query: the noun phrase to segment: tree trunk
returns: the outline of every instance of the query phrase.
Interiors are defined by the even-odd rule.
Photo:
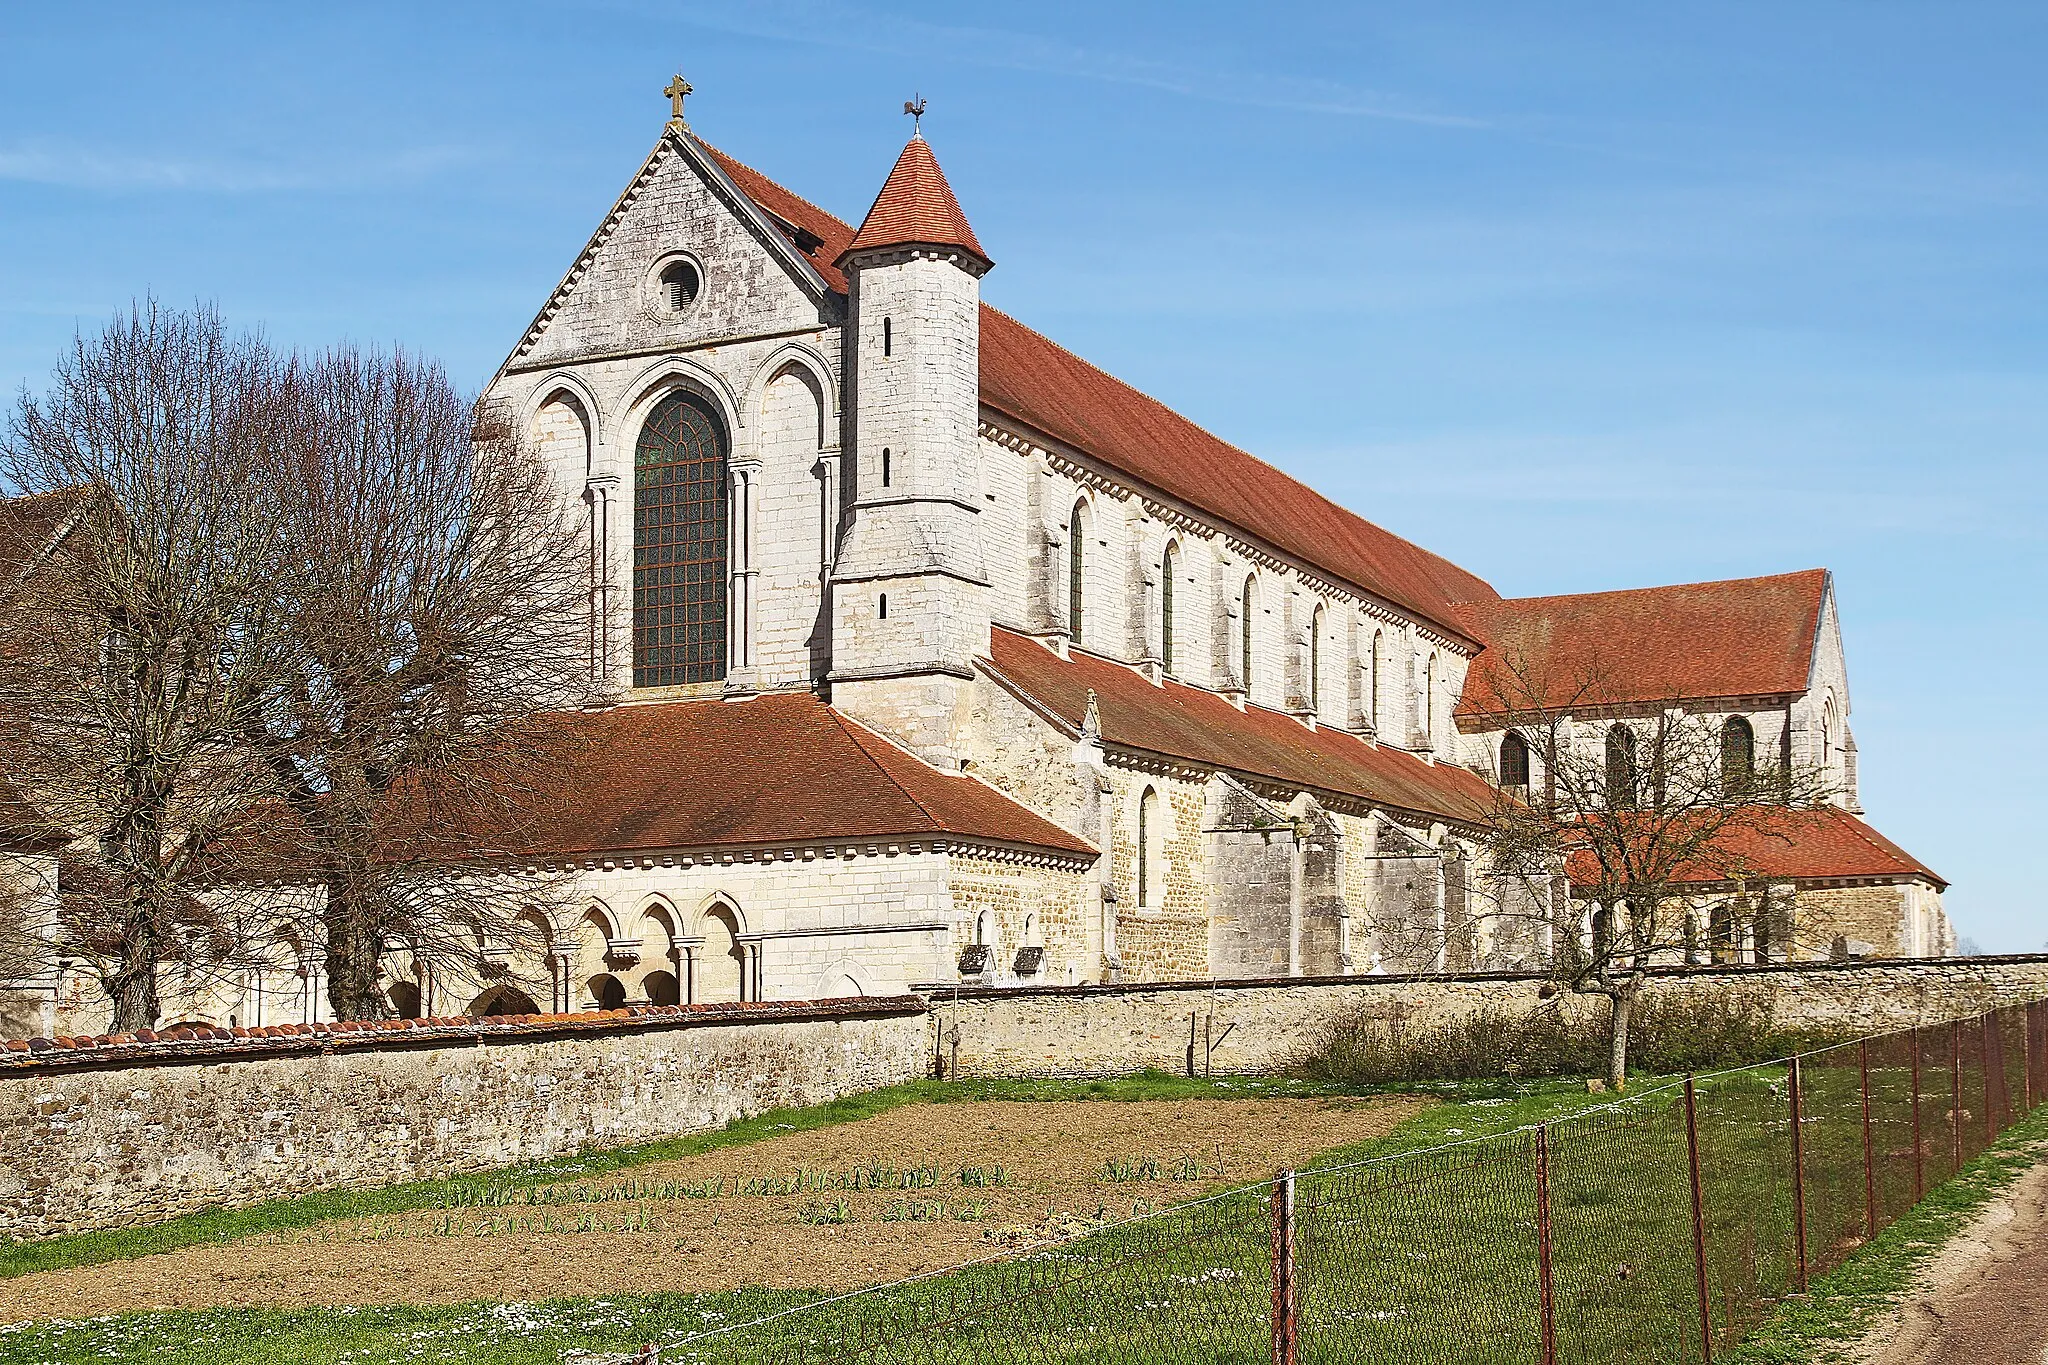
[[[1638,987],[1626,986],[1616,991],[1611,998],[1611,1017],[1608,1084],[1617,1092],[1625,1091],[1627,1076],[1627,1063],[1631,1020]]]
[[[325,956],[329,1003],[333,1018],[339,1021],[379,1019],[387,1013],[386,1003],[378,984],[382,952],[382,935],[350,886],[333,883],[326,886],[324,920],[326,946]]]
[[[153,1028],[158,1019],[160,1004],[157,988],[156,964],[152,954],[137,952],[132,944],[124,952],[122,964],[106,979],[106,988],[113,1000],[113,1017],[111,1027],[113,1033],[132,1033]]]

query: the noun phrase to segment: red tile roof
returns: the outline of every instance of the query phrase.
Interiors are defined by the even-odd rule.
[[[1077,731],[1083,722],[1090,690],[1096,694],[1103,741],[1113,745],[1218,767],[1236,774],[1368,800],[1405,811],[1469,822],[1493,809],[1494,791],[1481,777],[1454,765],[1433,765],[1403,751],[1377,747],[1350,733],[1325,727],[1312,730],[1293,717],[1249,705],[1242,711],[1216,693],[1170,680],[1157,687],[1135,669],[1075,650],[1065,661],[1033,639],[998,628],[992,632],[989,666],[1000,681]]]
[[[1713,883],[1742,878],[1785,880],[1918,877],[1945,889],[1948,883],[1926,865],[1853,814],[1830,804],[1811,809],[1753,808],[1754,817],[1732,823],[1719,833],[1710,856],[1702,856],[1697,865],[1680,868],[1673,879],[1680,882]],[[1592,864],[1583,853],[1572,859],[1575,882],[1591,876]]]
[[[560,795],[549,833],[524,852],[538,855],[749,846],[858,839],[961,836],[1092,856],[1094,847],[975,779],[938,771],[807,695],[766,695],[742,702],[705,700],[627,706],[562,718],[583,745],[575,766],[581,789]]]
[[[1680,697],[1729,697],[1797,693],[1807,689],[1829,576],[1824,569],[1782,575],[1590,594],[1469,602],[1462,607],[1468,630],[1487,646],[1469,669],[1457,713],[1462,717],[1497,715],[1504,710],[1668,701]]]
[[[960,247],[988,260],[925,139],[915,135],[903,150],[847,251],[913,244]]]
[[[980,344],[980,400],[993,409],[1256,538],[1261,539],[1338,579],[1365,589],[1459,636],[1467,632],[1454,602],[1497,600],[1497,592],[1480,578],[1343,508],[1279,470],[1209,432],[992,307],[982,305]],[[843,222],[713,148],[704,149],[760,207],[822,239],[808,257],[831,287],[844,291],[846,280],[835,264],[855,237]]]

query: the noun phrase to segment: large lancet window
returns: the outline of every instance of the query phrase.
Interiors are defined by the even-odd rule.
[[[1614,809],[1633,809],[1639,802],[1639,784],[1634,733],[1627,725],[1617,724],[1608,731],[1605,744],[1605,783],[1608,806]]]
[[[1383,639],[1382,632],[1375,630],[1372,638],[1369,665],[1368,694],[1368,718],[1377,734],[1381,725],[1381,688]]]
[[[1240,617],[1239,682],[1248,694],[1252,686],[1253,662],[1253,617],[1255,606],[1255,579],[1248,576],[1243,585]]]
[[[1510,731],[1502,739],[1500,748],[1499,781],[1503,787],[1525,789],[1530,785],[1531,775],[1530,751],[1528,745],[1519,733]]]
[[[1081,644],[1083,623],[1085,550],[1086,529],[1083,506],[1077,504],[1071,514],[1068,530],[1069,550],[1068,577],[1068,631],[1070,639],[1076,644]]]
[[[1174,667],[1174,581],[1176,556],[1173,546],[1169,544],[1162,553],[1160,581],[1160,620],[1161,664],[1165,670],[1171,672]]]
[[[1721,763],[1724,794],[1731,800],[1746,799],[1751,793],[1755,775],[1755,740],[1753,727],[1745,717],[1735,716],[1724,722],[1721,734]]]
[[[713,681],[725,676],[728,576],[727,443],[721,422],[708,406],[694,395],[679,390],[661,399],[651,411],[636,443],[634,510],[634,686],[649,687]]]
[[[1324,619],[1323,607],[1318,603],[1311,616],[1309,645],[1307,665],[1306,698],[1310,711],[1320,710],[1321,644]]]

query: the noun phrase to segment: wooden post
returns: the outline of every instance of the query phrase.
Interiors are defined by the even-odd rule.
[[[1294,1232],[1295,1172],[1287,1170],[1276,1179],[1271,1198],[1271,1214],[1273,1249],[1273,1281],[1271,1322],[1273,1365],[1296,1365],[1296,1293],[1294,1269]]]
[[[1962,1163],[1962,1129],[1963,1119],[1959,1021],[1952,1021],[1949,1025],[1951,1085],[1952,1175],[1959,1171]]]
[[[1809,1284],[1803,1168],[1803,1113],[1801,1083],[1801,1059],[1795,1056],[1790,1063],[1789,1098],[1791,1134],[1797,1281],[1799,1292],[1806,1293]]]
[[[1535,1132],[1535,1167],[1538,1234],[1538,1262],[1540,1299],[1541,1365],[1557,1365],[1556,1326],[1549,1191],[1549,1167],[1547,1125],[1539,1124]]]
[[[1869,1055],[1869,1039],[1859,1040],[1859,1062],[1861,1086],[1861,1110],[1863,1153],[1865,1172],[1866,1240],[1874,1240],[1877,1232],[1877,1206],[1875,1176],[1875,1158],[1872,1127]]]
[[[1685,1112],[1696,1286],[1703,1362],[1711,1362],[1713,1338],[1703,1200],[1703,1181],[1699,1154],[1695,1083],[1690,1073],[1685,1080]]]
[[[1921,1110],[1921,1088],[1920,1029],[1916,1027],[1911,1034],[1911,1071],[1914,1201],[1917,1205],[1924,1196],[1923,1145]]]

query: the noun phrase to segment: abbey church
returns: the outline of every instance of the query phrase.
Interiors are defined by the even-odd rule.
[[[521,426],[587,520],[590,657],[622,702],[572,722],[589,730],[591,765],[557,841],[531,856],[576,876],[576,911],[544,925],[544,949],[491,982],[395,978],[388,993],[402,1015],[840,996],[962,983],[1000,986],[1534,968],[1557,946],[1522,918],[1486,914],[1479,826],[1505,787],[1540,781],[1529,744],[1491,698],[1507,660],[1564,671],[1598,653],[1603,689],[1570,705],[1572,742],[1597,747],[1673,713],[1746,754],[1825,772],[1835,796],[1823,815],[1757,852],[1747,882],[1781,892],[1791,924],[1730,924],[1700,951],[1735,958],[1944,955],[1954,946],[1937,875],[1864,821],[1832,579],[1826,571],[1547,598],[1517,598],[1315,492],[980,301],[1002,244],[981,242],[922,135],[911,137],[856,228],[694,136],[675,94],[672,120],[492,379],[487,398]],[[316,1018],[325,1005],[315,964],[298,966],[293,1000],[209,1006],[251,1024]]]

